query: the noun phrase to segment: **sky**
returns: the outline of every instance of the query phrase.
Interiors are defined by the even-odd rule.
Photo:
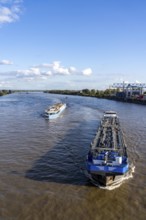
[[[142,83],[146,83],[146,0],[0,0],[0,89],[35,89],[39,90],[60,89],[81,90],[86,88],[99,90],[108,88],[114,83],[120,83],[124,81],[131,83],[137,82]]]

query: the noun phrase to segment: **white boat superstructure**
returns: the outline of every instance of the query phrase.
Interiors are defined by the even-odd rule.
[[[57,118],[66,107],[66,103],[58,103],[54,104],[54,105],[49,107],[49,108],[45,110],[45,112],[44,116],[48,118],[48,119],[52,119]]]
[[[112,118],[117,117],[117,113],[114,111],[105,111],[104,113],[104,117],[114,117]]]

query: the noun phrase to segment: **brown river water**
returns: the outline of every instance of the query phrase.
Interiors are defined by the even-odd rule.
[[[0,220],[86,220],[146,220],[146,106],[87,97],[57,95],[41,93],[17,93],[0,97]],[[91,142],[94,137],[100,121],[105,110],[115,110],[119,116],[127,147],[130,163],[132,163],[135,170],[130,177],[123,181],[121,185],[117,188],[107,189],[102,189],[95,186],[91,183],[85,174],[85,159]],[[51,121],[46,120],[42,115],[45,108],[57,102],[65,102],[67,103],[67,107],[60,117]]]

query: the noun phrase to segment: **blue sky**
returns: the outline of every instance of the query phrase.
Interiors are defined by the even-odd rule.
[[[126,81],[129,82],[137,82],[146,83],[146,0],[35,0],[0,0],[0,89],[82,89],[86,88],[91,89],[105,89],[114,83]]]

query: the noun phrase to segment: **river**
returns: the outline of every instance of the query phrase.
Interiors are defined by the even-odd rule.
[[[146,218],[146,106],[88,97],[70,96],[59,95],[31,92],[33,93],[16,93],[0,97],[0,220],[78,220],[82,219],[87,220],[145,220]],[[112,190],[104,189],[99,188],[91,184],[84,172],[85,166],[85,159],[91,142],[94,137],[100,121],[105,110],[113,110],[117,112],[119,116],[127,147],[130,162],[135,166],[135,170],[131,177],[124,181],[119,187]],[[45,108],[57,102],[67,102],[67,107],[60,117],[54,120],[49,121],[42,117]]]

